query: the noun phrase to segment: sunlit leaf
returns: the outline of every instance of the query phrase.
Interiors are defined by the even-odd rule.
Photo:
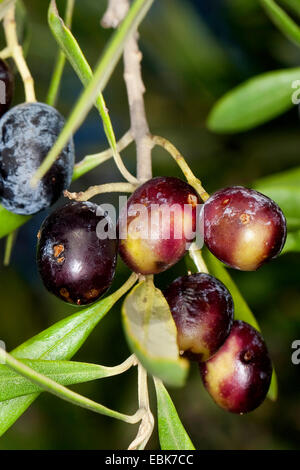
[[[84,90],[76,103],[57,140],[32,179],[32,185],[36,184],[47,172],[52,165],[70,137],[77,130],[84,120],[99,94],[105,87],[116,65],[122,54],[126,41],[136,30],[151,6],[154,0],[135,0],[132,4],[125,18],[116,31],[114,32],[110,41],[103,53],[94,71],[94,74],[92,79]]]
[[[49,7],[48,16],[48,20],[51,30],[61,49],[64,53],[84,86],[87,86],[93,78],[93,73],[78,43],[68,27],[64,23],[58,13],[56,6],[56,2],[52,0]],[[99,95],[96,99],[96,106],[100,113],[108,140],[112,148],[116,149],[116,142],[114,133],[102,93],[99,93]]]
[[[20,361],[37,372],[44,375],[58,383],[64,385],[68,385],[90,381],[111,376],[116,374],[114,367],[107,367],[95,364],[67,361],[33,360],[24,359]],[[9,399],[42,391],[41,388],[6,366],[2,364],[0,366],[0,401],[9,400]]]
[[[158,421],[159,440],[162,450],[195,450],[190,438],[181,422],[170,396],[163,384],[160,380],[154,379],[157,399]]]
[[[115,303],[135,281],[135,277],[131,277],[120,289],[106,298],[99,301],[93,305],[62,320],[30,339],[12,351],[12,355],[18,359],[68,360],[77,352],[98,323],[112,307]],[[5,401],[0,403],[0,435],[2,435],[21,415],[37,397],[39,392]]]
[[[274,71],[262,74],[248,80],[224,95],[215,105],[209,115],[207,123],[209,129],[215,132],[226,133],[231,133],[245,131],[253,128],[272,119],[290,109],[293,105],[292,96],[295,91],[292,85],[296,80],[300,80],[300,68],[290,68],[292,69]]]
[[[186,360],[179,358],[179,353],[177,341],[177,330],[167,302],[160,290],[156,288],[151,280],[141,282],[136,286],[132,290],[127,296],[122,307],[122,314],[124,329],[130,348],[136,355],[144,367],[152,374],[160,378],[165,382],[171,385],[178,386],[184,383],[188,369],[188,363]]]
[[[31,217],[29,216],[18,215],[8,211],[0,204],[0,238],[1,238],[7,235],[28,221]]]

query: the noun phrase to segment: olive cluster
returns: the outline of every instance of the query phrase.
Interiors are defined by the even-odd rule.
[[[238,186],[217,191],[202,205],[195,189],[181,179],[170,177],[155,177],[139,186],[131,196],[120,214],[116,232],[118,237],[98,237],[97,230],[98,222],[106,222],[108,234],[114,228],[109,216],[98,205],[88,202],[71,202],[55,210],[45,219],[38,234],[37,265],[46,288],[62,300],[77,305],[85,305],[96,301],[110,286],[115,275],[117,252],[133,272],[145,275],[161,273],[177,263],[185,254],[199,227],[197,223],[201,216],[204,241],[208,249],[222,262],[236,269],[252,271],[281,253],[286,237],[286,223],[284,215],[274,201],[253,190]],[[225,286],[216,278],[206,273],[198,273],[184,276],[174,280],[164,293],[177,328],[179,352],[190,359],[198,362],[203,383],[215,402],[225,409],[237,413],[249,412],[259,406],[267,394],[272,374],[272,366],[264,340],[258,331],[245,322],[234,320],[234,307],[231,295]],[[64,124],[64,119],[54,108],[42,103],[25,103],[8,109],[12,97],[13,77],[7,65],[0,61],[0,76],[6,83],[7,99],[5,105],[1,105],[0,136],[0,201],[8,210],[18,214],[33,214],[53,204],[70,184],[74,166],[74,147],[71,139],[50,169],[35,188],[31,184],[32,177],[55,142]],[[162,207],[172,208],[167,217],[161,219]]]

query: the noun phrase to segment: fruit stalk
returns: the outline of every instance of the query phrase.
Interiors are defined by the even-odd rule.
[[[23,51],[21,46],[18,41],[17,33],[16,29],[15,12],[15,3],[10,9],[9,9],[4,18],[4,28],[7,45],[10,51],[10,53],[15,62],[19,72],[21,75],[24,85],[26,101],[29,102],[35,102],[36,100],[34,86],[34,82],[29,69],[23,55]]]
[[[163,137],[159,136],[152,136],[152,140],[153,144],[163,147],[173,158],[181,169],[186,178],[188,182],[197,192],[203,201],[204,202],[209,198],[209,194],[205,190],[202,185],[200,180],[195,176],[187,163],[182,155],[178,150],[173,144]]]
[[[64,196],[72,200],[81,201],[87,201],[96,195],[105,193],[118,192],[127,192],[131,193],[135,190],[135,186],[130,183],[117,182],[115,183],[110,183],[99,185],[89,187],[86,191],[82,192],[70,192],[67,190],[64,191]]]

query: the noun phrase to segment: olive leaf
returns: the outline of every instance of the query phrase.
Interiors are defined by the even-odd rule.
[[[126,297],[122,309],[122,317],[124,329],[129,346],[149,373],[160,378],[165,382],[174,386],[179,386],[184,383],[188,369],[188,362],[184,359],[180,359],[177,341],[177,330],[167,302],[161,291],[154,286],[152,280],[147,280],[141,282],[131,290],[131,291]]]
[[[281,208],[287,220],[287,225],[288,231],[300,230],[300,167],[293,168],[294,169],[279,173],[257,180],[254,184],[254,188],[273,199]]]
[[[300,46],[300,29],[296,22],[292,20],[286,12],[273,0],[260,0],[262,5],[269,17],[281,32],[289,39],[297,45]]]
[[[181,422],[174,405],[169,394],[161,381],[155,378],[154,379],[157,399],[158,421],[158,428],[160,445],[162,450],[195,450],[190,438]]]
[[[227,93],[215,104],[209,115],[207,123],[209,129],[215,132],[224,133],[231,133],[245,131],[253,128],[272,119],[286,111],[293,106],[292,96],[295,91],[292,86],[295,81],[300,79],[300,67],[283,70],[274,71],[262,74],[248,80]]]
[[[82,123],[93,105],[98,95],[105,87],[114,69],[122,54],[126,41],[137,28],[151,6],[154,0],[134,0],[125,18],[118,28],[113,34],[111,39],[104,51],[95,69],[93,77],[89,82],[87,86],[81,94],[63,128],[56,142],[31,180],[34,186],[47,172],[52,165],[70,137],[79,127]]]
[[[51,0],[48,12],[48,22],[51,30],[62,51],[63,51],[77,75],[85,87],[89,84],[93,77],[92,71],[78,43],[68,27],[64,23],[61,17],[59,16],[55,0]],[[114,150],[116,150],[116,141],[112,125],[108,113],[102,93],[100,93],[96,100],[95,104],[102,118],[105,132],[107,136],[109,143]]]
[[[250,324],[260,332],[260,329],[257,321],[235,283],[232,279],[228,271],[220,261],[205,247],[202,252],[203,257],[207,266],[209,273],[211,274],[221,281],[227,288],[231,294],[234,302],[235,315],[235,319],[241,320]],[[278,391],[277,380],[275,372],[273,368],[273,373],[271,383],[268,394],[269,398],[274,401],[277,399]],[[197,270],[189,260],[188,265],[192,272],[197,272]]]
[[[99,301],[93,305],[60,321],[28,340],[12,351],[11,355],[19,359],[68,360],[77,352],[98,323],[112,307],[117,300],[134,284],[136,277],[132,275],[123,286],[111,295]],[[0,436],[12,425],[39,395],[39,393],[33,393],[28,395],[4,401],[0,403]]]
[[[31,217],[32,216],[25,216],[12,213],[7,210],[0,204],[0,238],[1,238],[7,235],[15,230],[28,221]]]
[[[95,364],[67,361],[33,360],[24,359],[20,361],[37,372],[46,376],[56,382],[62,385],[70,385],[94,380],[112,376],[118,374],[118,367],[108,367]],[[21,396],[44,391],[40,387],[14,371],[3,364],[0,365],[0,402]]]

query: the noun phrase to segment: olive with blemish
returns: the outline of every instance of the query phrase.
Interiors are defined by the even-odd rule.
[[[250,325],[242,321],[234,321],[231,331],[225,342],[215,355],[206,362],[199,364],[203,382],[207,390],[215,402],[221,407],[230,412],[243,414],[251,411],[257,408],[264,400],[266,396],[270,385],[272,373],[272,366],[266,345],[260,333]]]
[[[211,275],[204,273],[197,273],[180,277],[171,283],[171,284],[164,292],[177,328],[179,349],[190,359],[201,361],[205,361],[215,353],[224,342],[228,335],[233,321],[233,301],[231,295],[225,286],[221,282]]]
[[[221,189],[211,196],[204,205],[204,237],[205,243],[211,252],[224,263],[236,269],[247,271],[254,271],[267,261],[278,256],[283,248],[286,238],[286,221],[283,213],[277,204],[268,197],[254,190],[238,186]]]
[[[37,255],[37,265],[45,287],[52,293],[66,302],[78,305],[85,305],[96,301],[111,285],[115,272],[117,253],[117,239],[97,235],[97,227],[99,222],[103,226],[107,225],[107,233],[114,233],[112,222],[106,213],[102,211],[101,207],[89,202],[72,202],[56,210],[45,219],[38,234]]]
[[[2,205],[8,210],[14,213],[26,215],[34,214],[52,205],[61,195],[64,189],[68,188],[71,182],[74,164],[74,152],[73,139],[70,139],[44,177],[33,188],[31,181],[35,173],[55,143],[65,123],[64,119],[56,109],[43,103],[24,103],[14,107],[2,116],[0,123],[0,197]]]
[[[190,242],[195,238],[197,209],[200,202],[197,193],[189,184],[177,178],[171,177],[154,177],[139,187],[129,199],[126,206],[121,212],[118,223],[119,233],[119,252],[124,261],[133,271],[143,274],[156,274],[166,270],[177,262],[185,253]]]

